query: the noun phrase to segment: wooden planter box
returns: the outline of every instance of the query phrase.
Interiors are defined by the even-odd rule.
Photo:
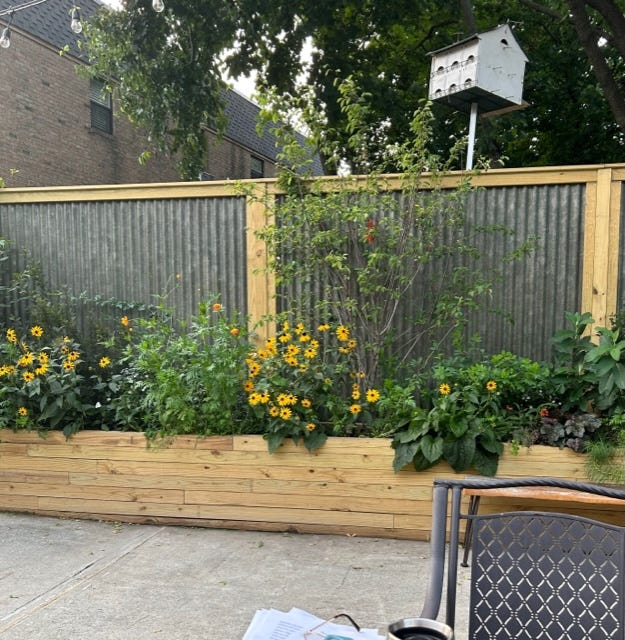
[[[388,439],[331,438],[318,452],[312,454],[288,442],[276,453],[270,454],[261,436],[213,437],[199,440],[193,437],[176,437],[168,447],[148,447],[144,435],[135,433],[84,431],[66,440],[62,433],[51,432],[44,440],[34,433],[0,430],[0,510],[26,512],[48,515],[146,523],[160,523],[257,530],[345,534],[426,540],[430,530],[432,478],[455,475],[445,463],[419,474],[409,467],[396,474],[392,469],[393,452]],[[551,476],[585,480],[584,456],[556,448],[536,446],[513,455],[508,451],[500,461],[499,476]]]

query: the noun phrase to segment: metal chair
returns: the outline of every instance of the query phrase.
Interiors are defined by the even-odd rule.
[[[468,625],[468,640],[625,640],[625,526],[617,526],[570,514],[523,511],[492,514],[463,513],[462,497],[464,488],[485,489],[519,486],[555,487],[586,492],[623,500],[623,517],[625,522],[625,490],[583,483],[543,478],[517,479],[438,479],[434,483],[430,581],[421,619],[436,620],[445,591],[446,610],[445,622],[453,631],[457,607],[456,590],[461,520],[471,520],[472,549]],[[449,525],[449,546],[445,545]],[[409,634],[397,637],[421,637]]]

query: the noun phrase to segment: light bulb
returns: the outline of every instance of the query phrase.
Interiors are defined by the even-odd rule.
[[[74,33],[79,34],[81,33],[83,28],[77,8],[73,8],[71,16],[71,23],[70,27]]]
[[[5,27],[2,32],[0,36],[0,47],[5,48],[5,49],[10,47],[11,42],[10,37],[11,39],[11,31],[9,27]]]
[[[152,0],[152,7],[155,12],[160,13],[164,10],[165,6],[163,0]]]

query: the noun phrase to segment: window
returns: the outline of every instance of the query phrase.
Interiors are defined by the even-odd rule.
[[[251,167],[250,176],[252,179],[264,177],[264,163],[262,159],[252,156],[251,159]]]
[[[91,79],[90,88],[91,128],[100,131],[111,134],[113,133],[113,126],[112,97],[102,80],[95,79]]]

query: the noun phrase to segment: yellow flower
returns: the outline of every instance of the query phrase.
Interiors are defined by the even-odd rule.
[[[269,415],[272,417],[278,417],[280,414],[280,410],[279,408],[275,406],[271,406],[269,409]]]
[[[289,333],[285,333],[279,337],[279,341],[284,344],[285,343],[289,342],[291,339],[291,334]]]
[[[126,316],[122,316],[120,321],[122,325],[122,326],[127,327],[129,326],[130,322],[128,317]]]
[[[292,344],[291,344],[289,345],[288,345],[286,353],[290,356],[295,356],[299,354],[300,350],[296,345]]]
[[[350,352],[350,348],[348,347],[342,346],[338,348],[339,352],[343,354],[349,354]]]
[[[310,359],[314,359],[317,355],[317,350],[311,347],[305,349],[304,354],[303,354],[305,358]]]
[[[22,406],[20,406],[17,411],[20,416],[24,417],[28,415],[28,411],[26,407]]]
[[[311,399],[305,398],[301,400],[301,405],[305,408],[310,408],[312,405]]]
[[[34,325],[30,330],[31,335],[38,338],[42,336],[43,334],[43,328],[38,325]]]
[[[251,406],[255,406],[261,402],[261,394],[257,392],[254,392],[249,395],[248,400],[248,401]]]
[[[280,393],[277,397],[277,401],[279,406],[283,407],[288,405],[289,403],[289,399],[288,395],[284,393]]]
[[[246,380],[243,386],[244,391],[248,393],[254,390],[254,385],[253,381],[250,380]]]
[[[296,325],[295,332],[298,336],[304,333],[305,329],[303,323],[299,323]]]
[[[487,391],[492,392],[496,390],[497,388],[497,384],[495,381],[491,380],[490,380],[486,383],[486,387]]]
[[[111,363],[111,359],[105,356],[99,360],[99,365],[101,368],[105,368],[109,366]]]
[[[284,420],[288,420],[291,416],[292,414],[292,410],[287,407],[283,407],[285,408],[280,409],[279,414],[280,418]]]
[[[311,341],[311,337],[310,334],[306,333],[302,333],[299,338],[300,342],[304,343],[309,342]]]
[[[359,400],[361,396],[360,390],[356,387],[357,388],[353,389],[351,396],[353,400]]]
[[[298,399],[296,398],[298,397],[291,393],[287,395],[288,404],[290,405],[294,405],[296,404]]]
[[[368,389],[366,392],[366,398],[367,402],[372,403],[373,403],[377,402],[380,398],[380,393],[378,390],[374,389]]]
[[[318,329],[319,332],[325,332],[329,330],[330,329],[330,325],[326,323],[319,325],[317,329]]]
[[[349,339],[349,329],[343,325],[340,325],[336,330],[336,335],[338,340],[342,342],[347,342]]]
[[[261,365],[257,362],[251,361],[252,362],[248,362],[248,368],[249,374],[252,378],[256,376],[260,373],[261,369]]]
[[[234,337],[238,337],[240,333],[240,331],[237,327],[233,327],[232,329],[231,327],[230,334]]]
[[[45,375],[47,373],[48,369],[48,364],[44,363],[35,369],[35,374],[39,376]]]
[[[64,361],[62,366],[65,371],[72,371],[75,367],[75,366],[74,362],[68,359]]]
[[[288,321],[284,321],[282,327],[283,331],[285,332],[289,331],[290,327],[290,325]]]
[[[26,383],[30,383],[31,382],[35,379],[35,375],[32,371],[27,371],[23,373],[23,379]]]
[[[30,352],[28,352],[19,358],[18,363],[19,366],[26,367],[33,363],[34,359],[34,355]]]
[[[49,357],[47,353],[45,352],[40,352],[38,358],[40,364],[47,364],[49,360]]]
[[[14,329],[10,328],[6,330],[6,333],[7,341],[13,344],[16,344],[18,340],[17,335]]]
[[[355,349],[357,345],[357,341],[354,339],[352,339],[348,341],[348,345],[347,346],[351,349]]]
[[[260,395],[260,403],[263,404],[268,404],[270,400],[270,396],[269,392],[266,391],[261,394]]]
[[[285,355],[284,357],[284,361],[289,365],[293,367],[297,367],[298,366],[298,362],[297,358],[293,356]]]
[[[306,425],[306,429],[310,432],[314,431],[316,429],[316,425],[313,423],[309,423]]]
[[[306,373],[308,370],[308,365],[304,364],[300,364],[298,368],[298,370],[302,373]]]
[[[218,312],[222,310],[222,305],[219,303],[215,303],[212,305],[212,309],[214,312]]]
[[[361,411],[361,406],[358,404],[353,404],[349,407],[349,411],[354,415],[358,415]]]
[[[442,383],[439,387],[439,393],[442,395],[447,395],[451,392],[451,388],[449,384],[446,383]]]
[[[73,362],[77,361],[80,357],[80,353],[76,351],[72,351],[67,355],[67,359],[71,362]]]

